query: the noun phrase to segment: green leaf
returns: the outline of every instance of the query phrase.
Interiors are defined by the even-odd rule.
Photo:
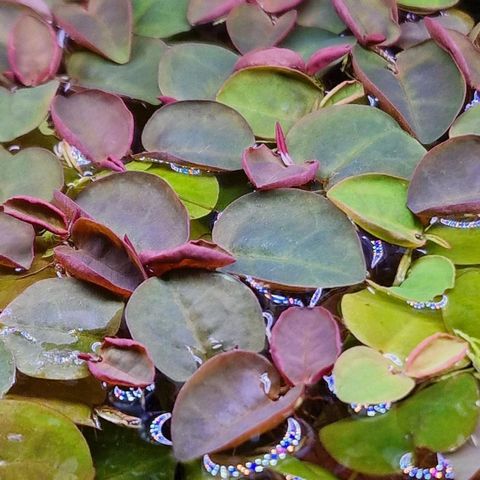
[[[254,136],[245,119],[234,110],[225,105],[212,101],[182,101],[167,105],[156,111],[146,124],[142,134],[142,143],[147,151],[153,152],[162,160],[206,166],[213,170],[240,170],[243,150],[254,143]]]
[[[433,12],[446,9],[455,5],[460,1],[458,0],[398,0],[398,6],[407,10],[417,11],[421,13],[426,13]]]
[[[224,84],[217,95],[217,100],[237,110],[249,123],[256,136],[269,139],[273,139],[275,135],[275,123],[279,122],[284,130],[288,131],[295,122],[318,107],[323,95],[317,85],[307,76],[297,71],[279,67],[250,67],[239,71],[232,75]]]
[[[353,50],[353,66],[358,77],[368,91],[378,97],[383,108],[396,118],[405,129],[410,132],[423,144],[431,144],[446,132],[463,106],[466,88],[464,79],[450,56],[432,41],[427,41],[398,54],[394,65],[377,54],[357,46]]]
[[[0,87],[0,142],[7,142],[27,133],[39,126],[46,116],[47,116],[50,104],[54,97],[59,84],[57,80],[53,80],[40,86],[32,88],[22,88],[12,92],[3,87]]]
[[[455,268],[452,262],[444,257],[436,255],[428,255],[421,258],[414,262],[408,272],[407,277],[400,286],[385,287],[372,282],[368,282],[376,289],[401,300],[421,302],[431,301],[436,297],[441,295],[448,289],[453,288],[455,281]]]
[[[4,342],[0,341],[0,398],[4,396],[6,392],[10,389],[15,382],[16,377],[15,364],[14,359],[11,352],[5,346]]]
[[[283,460],[280,460],[277,465],[269,468],[274,471],[281,473],[285,475],[297,476],[305,480],[336,480],[336,477],[331,474],[330,472],[315,464],[313,464],[300,460],[293,456],[289,456]]]
[[[183,32],[189,31],[191,27],[187,20],[186,16],[188,0],[133,0],[132,4],[134,25],[133,28],[134,33],[142,36],[154,38],[165,38]]]
[[[96,473],[95,480],[130,480],[134,478],[145,480],[170,480],[174,479],[175,464],[169,448],[150,444],[140,439],[137,431],[116,426],[109,423],[102,423],[102,431],[86,431],[86,437],[92,453]]]
[[[463,270],[457,277],[455,287],[448,295],[448,302],[446,307],[443,312],[443,317],[446,325],[450,331],[458,330],[472,337],[480,339],[480,306],[478,302],[478,296],[480,292],[480,269],[472,269]]]
[[[407,178],[411,177],[413,170],[426,152],[418,142],[402,130],[398,124],[388,115],[380,110],[368,106],[352,105],[342,105],[322,109],[305,117],[292,126],[287,136],[287,143],[292,160],[299,163],[316,158],[320,163],[318,177],[324,181],[328,189],[344,178],[359,174],[377,172]]]
[[[298,10],[297,24],[304,27],[315,27],[326,30],[338,35],[346,29],[345,25],[339,17],[330,0],[305,0],[299,5]]]
[[[216,93],[231,73],[239,56],[225,48],[215,45],[196,43],[184,43],[172,46],[162,57],[159,67],[158,82],[162,95],[172,97],[178,100],[204,100],[215,99]]]
[[[466,135],[480,135],[480,105],[475,105],[467,110],[457,118],[450,128],[449,133],[449,138]]]
[[[64,416],[50,409],[31,402],[12,400],[1,400],[0,405],[0,446],[2,453],[2,462],[0,466],[0,477],[5,480],[25,480],[33,478],[41,478],[45,480],[65,479],[86,480],[94,480],[94,471],[88,445],[80,432],[71,421]]]
[[[361,282],[365,277],[365,263],[358,239],[351,223],[328,200],[317,194],[294,189],[280,189],[270,192],[258,192],[246,195],[235,201],[227,207],[215,224],[212,235],[215,242],[230,252],[238,261],[224,269],[230,272],[242,275],[249,275],[267,282],[304,288],[330,287],[348,285]]]
[[[366,174],[344,179],[328,191],[327,196],[335,205],[343,211],[358,225],[368,232],[381,239],[393,244],[409,248],[415,248],[425,245],[425,239],[422,225],[407,207],[407,198],[408,182],[400,178],[379,174]]]
[[[401,359],[405,359],[414,347],[418,345],[421,341],[437,332],[446,332],[445,327],[438,311],[424,310],[416,310],[410,306],[380,294],[372,294],[367,289],[356,293],[344,295],[341,303],[341,307],[345,325],[354,336],[364,344],[384,353],[393,353]]]
[[[136,99],[145,101],[154,105],[160,104],[158,97],[160,93],[157,79],[159,61],[167,47],[161,40],[133,36],[131,57],[128,63],[121,65],[115,63],[93,53],[83,51],[75,52],[66,58],[66,64],[67,72],[73,84],[86,88],[94,88]]]
[[[127,323],[134,339],[144,344],[148,349],[157,368],[175,381],[186,381],[198,368],[196,357],[202,361],[218,353],[238,347],[249,351],[260,351],[264,348],[265,338],[264,323],[260,306],[255,296],[250,289],[232,277],[219,273],[195,272],[181,272],[170,276],[166,280],[155,278],[149,279],[137,288],[127,305],[126,314]]]
[[[342,82],[332,89],[328,93],[323,99],[320,105],[322,107],[326,107],[336,105],[342,105],[352,103],[367,103],[365,91],[363,85],[359,82],[355,80],[347,80]]]
[[[40,280],[29,287],[12,301],[0,314],[0,321],[4,326],[2,332],[5,343],[12,352],[18,368],[21,372],[34,377],[65,380],[85,377],[89,374],[84,364],[77,359],[76,352],[81,351],[90,352],[92,343],[102,340],[104,336],[115,334],[119,327],[123,307],[123,303],[87,286],[79,281],[68,278]]]

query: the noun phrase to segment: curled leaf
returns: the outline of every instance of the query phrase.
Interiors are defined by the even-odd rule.
[[[347,44],[343,45],[335,45],[319,49],[308,59],[306,66],[306,72],[310,75],[314,75],[321,70],[336,61],[340,59],[351,52],[352,46],[353,45]]]

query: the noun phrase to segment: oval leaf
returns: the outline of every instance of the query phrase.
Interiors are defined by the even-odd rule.
[[[301,56],[297,52],[284,48],[271,47],[271,48],[255,50],[247,53],[238,59],[234,66],[234,71],[254,66],[274,66],[283,67],[305,71],[305,62]]]
[[[467,135],[480,135],[480,105],[474,105],[458,117],[450,128],[449,133],[450,138]]]

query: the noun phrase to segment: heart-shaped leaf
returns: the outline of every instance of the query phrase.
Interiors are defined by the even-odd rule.
[[[405,365],[405,373],[409,376],[415,378],[424,378],[439,374],[446,370],[453,367],[466,356],[469,347],[468,343],[457,337],[447,334],[439,333],[431,336],[425,339],[410,352]]]
[[[443,312],[443,316],[445,323],[449,330],[453,332],[457,330],[472,337],[480,339],[480,307],[477,301],[480,290],[480,270],[472,268],[461,272],[457,277],[455,287],[448,295],[448,303]]]
[[[45,229],[59,236],[67,236],[68,232],[67,219],[63,212],[53,205],[35,197],[25,196],[15,196],[4,202],[3,209],[5,213],[18,219],[28,223],[40,229]]]
[[[341,351],[341,342],[339,328],[332,314],[323,307],[305,308],[292,307],[282,312],[273,329],[270,341],[270,351],[275,365],[283,376],[293,385],[305,384],[310,385],[315,383],[330,370]]]
[[[300,165],[294,164],[285,164],[282,160],[281,156],[274,154],[265,144],[258,147],[250,147],[244,150],[242,163],[244,171],[257,190],[267,190],[285,187],[295,187],[304,185],[315,179],[317,171],[319,167],[319,162],[315,160],[310,161]]]
[[[298,10],[297,24],[303,27],[314,27],[321,29],[337,34],[341,33],[346,29],[346,25],[342,22],[335,9],[331,0],[304,0],[299,7]]]
[[[57,43],[55,32],[49,24],[33,16],[25,15],[18,20],[10,33],[8,49],[9,62],[15,74],[24,85],[29,86],[36,86],[52,78],[55,74],[61,61],[62,51]]]
[[[68,97],[57,96],[52,104],[51,112],[55,127],[59,134],[70,144],[79,149],[82,153],[95,162],[117,170],[123,170],[120,160],[128,151],[133,138],[133,117],[119,96],[95,90],[87,90]],[[94,118],[95,122],[90,121]]]
[[[256,353],[238,350],[218,355],[207,362],[197,371],[183,387],[177,397],[172,416],[172,435],[174,454],[179,461],[188,461],[210,452],[214,452],[237,446],[251,438],[274,428],[292,414],[302,393],[302,386],[297,386],[290,390],[282,397],[278,398],[280,386],[280,375],[266,358]]]
[[[358,77],[368,91],[378,97],[383,108],[398,120],[400,124],[423,144],[431,144],[445,133],[463,106],[465,95],[465,81],[450,56],[432,41],[428,41],[398,54],[394,64],[378,55],[358,46],[353,49],[353,66]]]
[[[287,34],[293,29],[297,16],[296,11],[292,10],[278,17],[275,22],[256,4],[242,3],[231,10],[227,18],[226,25],[228,33],[232,42],[241,53],[246,53],[255,49],[265,48],[274,46],[284,39]]]
[[[12,301],[0,314],[0,321],[5,327],[2,332],[5,343],[14,355],[18,370],[30,376],[54,379],[72,379],[85,377],[89,372],[77,356],[78,351],[89,351],[92,344],[107,335],[114,335],[118,330],[123,308],[122,302],[112,299],[76,280],[64,278],[54,278],[39,281],[29,287]]]
[[[6,479],[22,478],[26,475],[47,480],[53,480],[57,478],[74,478],[80,480],[93,480],[95,474],[88,446],[81,433],[69,419],[51,409],[32,402],[13,400],[3,400],[0,404],[0,443],[2,452],[3,462],[0,468],[0,476]]]
[[[35,237],[35,232],[31,225],[6,214],[0,211],[0,265],[5,267],[14,268],[18,267],[26,269],[30,269],[34,256],[33,246]]]
[[[307,76],[298,71],[290,69],[277,67],[250,67],[238,71],[228,79],[217,94],[217,100],[233,108],[245,117],[256,136],[273,140],[275,133],[275,125],[278,121],[284,130],[288,131],[293,124],[302,117],[316,109],[323,96],[317,85]]]
[[[207,166],[214,170],[241,170],[241,158],[243,150],[254,143],[253,133],[243,117],[231,108],[213,101],[185,101],[170,104],[165,106],[156,112],[147,123],[142,134],[142,143],[149,152],[155,152],[162,160]]]
[[[225,16],[237,5],[243,3],[243,0],[210,0],[206,2],[203,0],[190,0],[189,3],[187,13],[187,18],[191,25],[197,25],[211,22]]]
[[[158,83],[163,96],[169,96],[178,100],[203,100],[214,99],[217,92],[232,71],[238,56],[226,48],[214,45],[197,43],[184,43],[172,46],[162,57],[159,66]],[[195,71],[195,76],[191,75],[191,71]]]
[[[398,12],[396,2],[392,0],[332,0],[333,5],[340,17],[350,29],[362,45],[367,46],[371,44],[378,44],[383,46],[390,45],[396,41],[400,34],[400,28],[398,22]]]
[[[23,88],[12,92],[3,87],[0,87],[0,142],[7,142],[27,133],[36,128],[46,118],[51,103],[58,87],[58,82],[53,80],[45,84],[32,88]]]
[[[237,347],[253,351],[260,351],[264,348],[265,332],[260,306],[254,295],[246,286],[229,276],[218,273],[196,272],[178,272],[164,280],[153,278],[143,283],[135,292],[129,301],[126,311],[127,324],[133,337],[144,344],[149,350],[157,368],[175,381],[185,381],[195,372],[198,366],[197,361],[201,361],[223,351]]]
[[[267,282],[304,288],[328,287],[350,285],[361,282],[365,277],[365,267],[363,255],[359,247],[359,242],[352,225],[345,216],[334,207],[328,200],[317,194],[293,189],[279,189],[269,192],[257,192],[243,196],[228,206],[214,225],[212,236],[215,243],[231,252],[237,261],[224,269],[230,272],[242,275],[249,275]],[[312,221],[315,226],[312,230]]]
[[[155,368],[147,350],[142,344],[133,340],[121,338],[106,337],[98,351],[98,358],[86,353],[85,357],[91,374],[100,381],[128,387],[146,387],[154,382],[155,374]]]
[[[271,47],[252,51],[247,53],[238,59],[234,66],[234,71],[254,66],[275,66],[296,69],[300,71],[305,71],[305,62],[301,56],[298,53],[288,49],[283,48]]]
[[[130,0],[90,0],[87,8],[76,4],[62,4],[53,10],[57,22],[68,34],[74,40],[81,45],[110,59],[120,64],[127,63],[130,57],[132,29],[132,9]]]
[[[292,159],[298,163],[315,158],[320,162],[318,176],[329,188],[340,180],[350,176],[373,172],[409,178],[417,164],[425,153],[425,149],[415,140],[403,131],[390,116],[375,108],[357,105],[345,105],[325,108],[306,116],[293,125],[286,137]],[[344,135],[345,130],[350,135]]]
[[[379,174],[365,174],[344,179],[329,190],[327,196],[333,203],[343,211],[358,225],[375,236],[390,243],[410,248],[416,248],[425,244],[421,222],[407,209],[407,196],[408,182],[400,178]]]
[[[400,299],[406,301],[424,302],[431,301],[436,297],[441,295],[448,289],[453,288],[455,281],[455,268],[452,262],[447,258],[437,255],[427,255],[414,262],[408,272],[406,278],[399,286],[385,287],[372,282],[368,282],[376,289]]]
[[[406,358],[413,348],[426,338],[436,333],[442,333],[446,331],[443,321],[439,312],[430,310],[417,310],[406,304],[379,294],[372,294],[367,289],[356,293],[344,295],[340,304],[345,325],[354,336],[364,344],[384,353],[391,353],[397,356],[402,360]]]
[[[52,200],[54,191],[63,187],[64,180],[63,171],[61,164],[55,156],[50,152],[41,148],[27,148],[13,155],[0,147],[0,166],[1,170],[0,183],[0,204],[4,203],[8,198],[27,195],[48,201]]]
[[[127,236],[139,253],[145,250],[162,250],[178,246],[186,242],[189,236],[189,220],[187,211],[174,192],[167,183],[157,176],[141,172],[128,172],[110,175],[97,181],[85,188],[77,198],[76,202],[92,219],[107,226],[120,238]]]
[[[103,225],[86,218],[79,218],[72,227],[70,239],[77,249],[66,246],[58,246],[54,250],[56,260],[61,264],[70,275],[102,287],[114,293],[128,298],[135,289],[146,277],[145,273],[137,256],[130,246],[119,238],[109,229]]]
[[[470,108],[458,117],[452,125],[449,131],[449,136],[450,138],[467,135],[480,135],[480,105],[477,105]]]
[[[66,66],[68,74],[74,84],[86,88],[98,89],[145,101],[156,106],[160,103],[158,99],[160,92],[158,86],[158,65],[161,57],[166,49],[166,45],[160,40],[138,37],[134,36],[132,44],[132,53],[128,63],[120,65],[105,59],[93,53],[82,51],[75,52],[66,58]]]
[[[408,194],[408,206],[415,214],[427,217],[437,214],[442,215],[480,211],[480,185],[475,180],[476,176],[480,174],[480,166],[477,161],[480,153],[480,137],[469,135],[448,140],[430,150],[419,163],[413,175]]]
[[[187,8],[189,0],[134,0],[132,3],[134,24],[133,29],[134,33],[147,37],[156,38],[165,38],[183,32],[189,31],[191,27],[186,18]]]
[[[415,381],[396,370],[393,362],[371,348],[360,346],[347,349],[336,361],[333,371],[336,396],[345,403],[376,404],[398,401],[408,395],[415,386]]]

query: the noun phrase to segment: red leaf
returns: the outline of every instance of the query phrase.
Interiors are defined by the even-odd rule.
[[[58,45],[55,32],[52,27],[42,20],[36,17],[29,15],[23,15],[17,21],[8,38],[8,59],[14,73],[23,84],[27,86],[35,86],[45,82],[53,77],[57,71],[62,57],[62,50]]]
[[[242,161],[242,165],[246,174],[257,190],[268,190],[276,188],[283,188],[300,186],[314,180],[319,167],[319,162],[314,160],[300,164],[285,165],[280,156],[275,155],[267,146],[262,144],[260,147],[250,147],[244,150]]]
[[[271,47],[269,48],[251,51],[240,57],[234,66],[234,71],[253,66],[277,66],[290,68],[305,72],[305,63],[301,55],[294,51],[284,48]]]
[[[136,341],[128,339],[106,337],[99,351],[100,361],[89,355],[84,355],[83,358],[87,360],[88,367],[92,375],[99,380],[111,384],[127,387],[146,387],[154,382],[155,374],[155,368],[152,360],[145,346]]]
[[[125,170],[120,160],[129,150],[133,138],[134,122],[133,117],[121,98],[115,95],[96,90],[86,90],[68,97],[56,96],[51,105],[51,114],[56,129],[60,136],[70,144],[79,149],[83,154],[96,163],[114,170]]]
[[[178,460],[183,462],[195,459],[207,453],[211,453],[235,447],[254,437],[274,428],[291,415],[301,399],[303,388],[299,386],[288,391],[283,397],[279,397],[280,389],[280,378],[277,371],[266,358],[256,353],[237,350],[216,355],[201,366],[185,384],[177,397],[173,411],[171,428],[174,454]]]
[[[56,259],[72,276],[103,287],[114,293],[128,298],[135,289],[147,277],[135,252],[125,242],[120,239],[107,227],[87,218],[79,218],[72,227],[71,240],[78,250],[65,246],[59,246],[54,249]]]
[[[61,210],[50,203],[37,198],[26,196],[16,196],[7,200],[4,204],[4,212],[10,215],[34,226],[38,228],[42,228],[62,237],[67,236],[68,232],[67,219],[65,215]]]
[[[34,247],[35,232],[32,226],[8,215],[4,213],[0,212],[0,265],[11,268],[22,267],[20,268],[29,269],[32,263],[34,256]]]
[[[341,339],[338,325],[333,316],[328,310],[322,307],[308,308],[291,307],[282,312],[272,331],[270,352],[275,365],[286,379],[293,385],[305,384],[310,385],[315,383],[324,375],[330,371],[341,351]]]
[[[318,72],[332,63],[340,59],[344,56],[350,53],[353,45],[347,44],[342,45],[337,45],[331,46],[317,50],[308,60],[306,66],[306,73],[310,75],[314,75]]]
[[[226,15],[236,6],[244,2],[244,0],[211,0],[207,1],[203,0],[190,0],[187,12],[187,19],[191,25],[198,25],[212,22]]]

